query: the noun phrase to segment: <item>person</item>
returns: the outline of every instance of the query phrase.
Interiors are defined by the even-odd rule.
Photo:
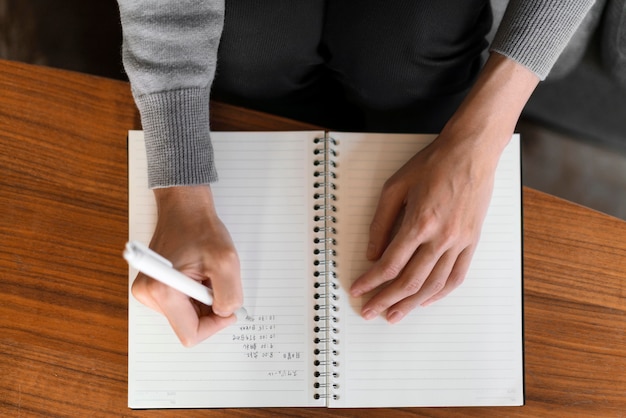
[[[492,192],[496,163],[513,132],[524,105],[539,82],[543,80],[594,0],[511,0],[484,65],[481,58],[492,21],[489,0],[393,0],[308,0],[224,1],[164,0],[156,3],[143,0],[118,0],[123,32],[123,61],[141,117],[146,140],[149,182],[158,205],[158,221],[150,247],[172,260],[176,268],[214,288],[215,301],[212,309],[192,302],[189,298],[140,274],[131,287],[136,299],[166,316],[183,345],[194,345],[236,321],[232,314],[242,303],[243,296],[237,252],[225,225],[218,218],[209,184],[217,180],[209,128],[209,92],[233,102],[350,129],[390,132],[436,132],[439,136],[386,181],[371,225],[367,257],[374,261],[370,269],[354,281],[349,293],[355,297],[378,290],[363,306],[362,315],[367,320],[383,314],[390,323],[398,322],[416,307],[429,305],[449,294],[463,281],[478,241]],[[391,233],[399,216],[401,225]]]

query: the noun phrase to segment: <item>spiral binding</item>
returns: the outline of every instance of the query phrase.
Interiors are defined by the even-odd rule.
[[[332,171],[336,166],[335,160],[336,152],[332,148],[337,142],[326,134],[324,138],[316,138],[314,154],[323,157],[314,161],[314,165],[319,168],[314,173],[316,180],[314,184],[316,191],[313,196],[316,201],[313,208],[316,212],[314,219],[315,224],[313,231],[316,235],[314,239],[315,270],[314,274],[317,280],[314,284],[316,291],[314,295],[316,302],[314,306],[316,313],[313,319],[316,324],[314,330],[316,336],[314,340],[315,348],[313,353],[316,359],[314,363],[315,370],[314,399],[339,399],[338,391],[339,387],[337,380],[339,375],[336,369],[338,365],[336,358],[338,354],[339,332],[337,311],[338,307],[335,303],[339,298],[335,291],[339,288],[335,271],[336,264],[333,258],[336,254],[335,247],[336,243],[335,236],[337,232],[335,226],[337,219],[335,215],[336,209],[333,203],[336,199],[334,192],[336,186],[333,182],[337,175]]]

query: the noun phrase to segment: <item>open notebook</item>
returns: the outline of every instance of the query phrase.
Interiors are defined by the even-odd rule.
[[[416,152],[428,144],[434,136],[308,132],[212,133],[220,181],[212,186],[219,214],[229,229],[240,256],[246,307],[255,321],[237,323],[195,347],[183,348],[164,318],[129,297],[129,406],[135,408],[247,407],[278,406],[377,407],[423,406],[523,405],[521,209],[519,137],[514,136],[499,162],[492,201],[484,224],[482,237],[465,282],[446,298],[429,307],[418,309],[398,324],[390,325],[382,317],[367,322],[358,315],[362,301],[346,295],[352,281],[370,264],[365,259],[368,230],[383,182]],[[145,152],[142,132],[129,133],[129,238],[149,244],[157,214],[153,194],[147,188]],[[322,236],[327,229],[333,236]]]

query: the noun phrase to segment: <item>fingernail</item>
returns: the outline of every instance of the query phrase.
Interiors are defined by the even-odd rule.
[[[377,314],[374,310],[368,309],[362,313],[363,318],[367,320],[369,320],[374,319],[377,315]]]
[[[394,311],[387,315],[387,321],[393,324],[398,322],[405,316],[402,312],[398,311]]]

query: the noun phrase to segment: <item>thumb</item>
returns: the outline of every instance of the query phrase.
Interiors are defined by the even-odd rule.
[[[232,251],[225,252],[220,254],[221,259],[217,262],[207,271],[207,275],[210,279],[211,286],[213,290],[214,299],[212,309],[217,316],[228,317],[241,307],[243,302],[243,294],[241,281],[239,260],[236,252],[233,248]]]

